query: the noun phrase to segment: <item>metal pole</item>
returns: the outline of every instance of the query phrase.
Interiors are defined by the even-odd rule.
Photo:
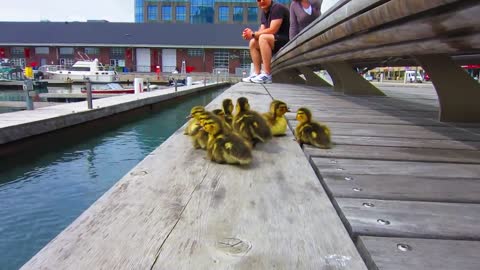
[[[177,79],[175,75],[174,79],[175,91],[176,93],[177,91]]]
[[[92,85],[88,77],[86,80],[86,87],[87,97],[87,101],[88,109],[92,109],[93,108],[92,97]]]
[[[27,110],[34,110],[34,106],[33,101],[30,95],[31,91],[33,94],[33,84],[32,80],[25,80],[23,86],[23,88],[25,92],[26,106]]]
[[[150,80],[151,79],[147,78],[147,92],[150,92]]]

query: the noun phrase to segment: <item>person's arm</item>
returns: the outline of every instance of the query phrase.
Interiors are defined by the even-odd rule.
[[[263,34],[276,34],[280,28],[282,24],[283,20],[281,17],[280,19],[276,19],[271,21],[270,23],[270,27],[268,28],[266,28],[262,23],[262,27],[258,30],[260,31],[255,32],[255,37],[257,40],[259,36]],[[263,26],[263,30],[262,28]]]
[[[298,23],[296,14],[294,10],[296,2],[294,1],[293,0],[290,6],[290,21],[289,38],[291,39],[298,34]]]

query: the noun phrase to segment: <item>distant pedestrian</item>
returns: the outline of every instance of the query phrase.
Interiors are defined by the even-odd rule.
[[[323,0],[292,0],[290,7],[290,21],[289,38],[292,39],[300,32],[312,22],[321,15],[321,7]]]
[[[254,73],[248,77],[241,80],[245,82],[264,83],[272,83],[271,70],[271,62],[272,56],[289,41],[289,13],[288,8],[281,4],[270,0],[257,0],[257,4],[262,10],[261,23],[260,28],[256,32],[249,28],[244,29],[242,33],[242,37],[247,40],[250,40],[249,45],[252,61],[254,65]],[[264,71],[261,73],[261,66],[262,62],[264,66]]]

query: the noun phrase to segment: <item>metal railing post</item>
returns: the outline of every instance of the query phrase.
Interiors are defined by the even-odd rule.
[[[92,109],[93,108],[92,97],[92,85],[88,77],[86,80],[86,87],[87,97],[87,101],[88,109]]]
[[[24,81],[23,87],[25,94],[26,106],[27,110],[34,110],[34,106],[32,98],[30,94],[32,93],[34,89],[33,86],[33,81],[28,79]]]

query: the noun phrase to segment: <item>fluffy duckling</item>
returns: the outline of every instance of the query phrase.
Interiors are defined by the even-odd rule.
[[[254,111],[250,110],[250,106],[248,102],[248,99],[244,97],[237,98],[236,113],[234,117],[232,126],[234,131],[235,131],[244,138],[252,143],[253,147],[257,142],[264,142],[272,138],[272,134],[266,120],[258,113]]]
[[[247,165],[251,163],[252,159],[252,151],[247,141],[234,132],[229,133],[225,132],[223,122],[219,117],[212,115],[211,117],[204,120],[203,124],[203,128],[209,135],[207,150],[207,154],[209,159],[215,162],[220,163]]]
[[[222,102],[222,109],[224,113],[224,116],[225,122],[231,126],[232,126],[233,117],[232,115],[234,108],[234,107],[233,103],[231,99],[224,99]]]
[[[184,133],[186,135],[192,136],[192,142],[195,149],[206,149],[208,140],[208,133],[202,129],[200,122],[200,115],[206,112],[204,106],[196,106],[191,109],[190,115],[186,117],[191,119],[189,123],[188,123]]]
[[[297,112],[296,118],[299,123],[295,131],[295,136],[297,141],[301,146],[304,144],[309,144],[314,146],[320,148],[326,149],[331,148],[331,135],[330,131],[328,127],[312,120],[312,115],[309,109],[305,108],[299,108]]]
[[[219,109],[216,109],[211,112],[207,111],[200,113],[199,116],[200,126],[204,127],[204,121],[208,119],[213,115],[217,116],[222,122],[224,130],[224,132],[228,132],[228,133],[232,132],[233,129],[232,128],[229,124],[224,121],[224,117],[223,110]]]
[[[287,126],[287,121],[284,116],[285,112],[290,112],[285,102],[278,100],[273,100],[270,105],[270,108],[269,112],[263,114],[269,125],[273,136],[283,136],[286,134]]]

